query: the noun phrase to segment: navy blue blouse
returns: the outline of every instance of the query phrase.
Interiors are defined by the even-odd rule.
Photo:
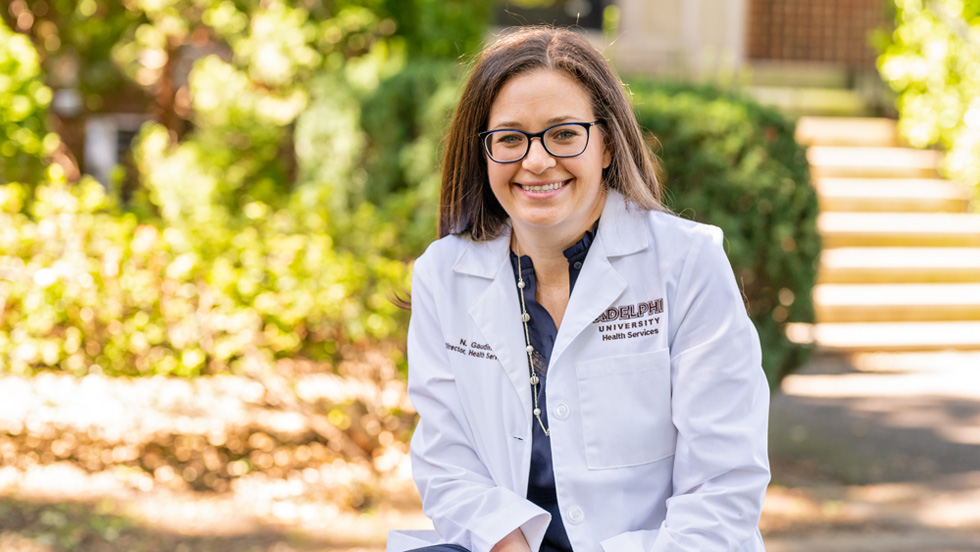
[[[557,498],[550,441],[535,418],[533,425],[531,463],[526,497],[532,502],[551,513],[552,517],[539,552],[573,552],[562,521]],[[524,290],[526,308],[529,315],[528,329],[530,341],[535,351],[535,370],[539,377],[538,400],[542,421],[548,427],[546,389],[547,370],[558,330],[550,314],[535,300],[536,282],[532,261],[529,256],[521,256],[521,270],[526,286]],[[577,242],[563,252],[569,264],[569,293],[571,293],[589,250],[593,242],[598,225],[598,219],[593,227]],[[516,280],[518,272],[517,257],[512,251],[510,257]]]

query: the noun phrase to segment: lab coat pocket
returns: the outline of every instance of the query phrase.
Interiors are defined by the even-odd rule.
[[[676,431],[671,419],[670,361],[668,349],[628,356],[607,358],[580,363],[576,366],[587,466],[591,469],[604,469],[633,466],[656,461],[673,455],[676,442]]]

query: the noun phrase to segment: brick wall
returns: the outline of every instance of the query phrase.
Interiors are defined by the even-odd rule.
[[[749,0],[748,31],[748,58],[756,60],[781,60],[827,62],[854,68],[873,68],[877,53],[869,41],[873,29],[890,27],[889,0]]]

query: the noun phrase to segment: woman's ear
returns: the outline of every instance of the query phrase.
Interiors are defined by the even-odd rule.
[[[603,169],[607,169],[611,165],[613,149],[613,145],[611,141],[605,140],[603,155]]]

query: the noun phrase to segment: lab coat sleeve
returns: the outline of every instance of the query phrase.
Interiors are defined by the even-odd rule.
[[[767,440],[769,390],[761,364],[761,350],[757,333],[749,318],[722,245],[723,239],[720,229],[706,226],[697,246],[691,248],[681,270],[672,307],[670,353],[671,357],[672,417],[677,433],[673,472],[673,495],[667,501],[667,516],[659,529],[624,533],[601,542],[605,552],[730,551],[760,551],[764,548],[757,528],[769,475]]]
[[[550,520],[550,514],[510,489],[497,485],[474,445],[473,436],[464,413],[444,342],[444,333],[437,315],[436,298],[430,286],[439,280],[429,276],[421,259],[415,265],[412,289],[412,312],[408,335],[409,395],[420,417],[411,442],[411,456],[413,475],[420,492],[424,511],[445,541],[461,545],[474,552],[486,552],[514,529],[521,528],[533,550],[537,550]]]

